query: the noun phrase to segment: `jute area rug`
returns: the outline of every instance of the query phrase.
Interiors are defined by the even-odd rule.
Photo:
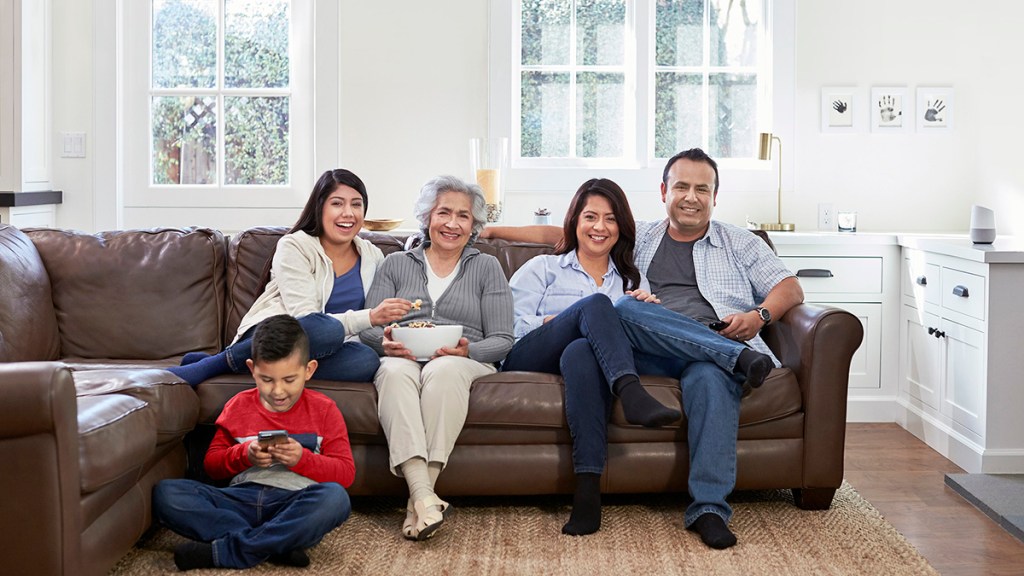
[[[356,498],[352,517],[308,553],[313,564],[307,569],[285,568],[264,563],[249,570],[246,574],[367,575],[601,575],[605,574],[652,575],[937,575],[925,559],[845,481],[828,511],[803,511],[794,506],[789,491],[740,492],[729,499],[736,512],[730,525],[740,542],[734,547],[720,552],[703,546],[696,534],[683,530],[684,497],[678,494],[619,496],[606,496],[601,531],[586,537],[570,537],[559,534],[570,510],[571,497],[489,498],[452,498],[455,513],[433,539],[420,543],[406,541],[399,535],[406,501],[396,498]],[[175,574],[172,549],[184,539],[162,528],[147,535],[112,571],[111,576]],[[196,570],[189,574],[239,574],[228,570]]]

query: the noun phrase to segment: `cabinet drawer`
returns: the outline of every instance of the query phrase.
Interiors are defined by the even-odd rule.
[[[913,297],[919,303],[923,300],[936,305],[941,304],[941,273],[938,265],[925,262],[922,253],[916,253],[909,257],[904,259],[903,266],[903,286],[905,295]]]
[[[985,320],[985,300],[986,294],[984,277],[954,269],[943,267],[941,287],[942,293],[942,306],[947,309],[967,315],[980,320]]]
[[[792,257],[786,256],[781,258],[785,265],[798,276],[805,293],[882,293],[882,259],[878,257]]]

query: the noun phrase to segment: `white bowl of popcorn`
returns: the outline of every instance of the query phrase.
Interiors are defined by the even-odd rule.
[[[404,326],[392,327],[391,334],[391,339],[400,342],[414,355],[417,361],[428,361],[435,355],[437,350],[441,348],[453,348],[457,346],[459,340],[462,336],[463,325],[437,325],[427,322],[412,322]]]

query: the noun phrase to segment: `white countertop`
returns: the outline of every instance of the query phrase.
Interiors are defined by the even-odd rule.
[[[823,244],[834,245],[897,245],[898,237],[896,233],[862,233],[858,232],[850,233],[816,231],[806,232],[789,232],[769,231],[768,236],[775,245],[819,245]]]
[[[993,244],[973,244],[967,235],[943,236],[932,235],[900,234],[898,238],[899,245],[905,247],[961,258],[967,260],[985,263],[1024,263],[1024,239],[1016,237],[998,237]]]

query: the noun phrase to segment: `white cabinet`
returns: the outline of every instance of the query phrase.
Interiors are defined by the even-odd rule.
[[[899,332],[899,250],[892,236],[881,235],[819,234],[779,234],[770,235],[782,260],[799,278],[805,294],[805,302],[840,307],[857,316],[864,328],[864,339],[851,361],[848,399],[848,421],[893,422],[897,412],[897,339]]]
[[[1016,337],[1024,321],[1020,296],[1024,280],[1024,252],[997,246],[975,246],[966,240],[901,238],[902,254],[899,373],[901,411],[898,422],[969,472],[999,473],[1024,472],[1024,347],[1022,338]]]

